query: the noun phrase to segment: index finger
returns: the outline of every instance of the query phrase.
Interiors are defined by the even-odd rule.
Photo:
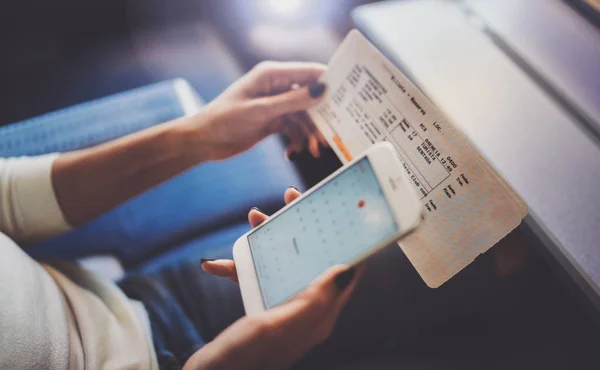
[[[337,301],[341,298],[348,285],[340,287],[338,280],[342,277],[347,276],[352,269],[344,265],[337,265],[330,268],[318,277],[300,294],[283,306],[287,307],[291,312],[302,313],[300,316],[305,320],[310,321],[326,317],[333,312],[337,311]]]
[[[325,70],[326,66],[320,63],[308,62],[267,62],[264,72],[264,75],[270,82],[272,89],[289,89],[292,84],[304,85],[316,81]]]
[[[248,216],[248,220],[250,224],[253,228],[263,223],[269,217],[257,208],[253,207],[249,213]]]
[[[290,203],[301,196],[302,194],[299,190],[292,186],[289,186],[284,193],[284,200],[286,204]]]

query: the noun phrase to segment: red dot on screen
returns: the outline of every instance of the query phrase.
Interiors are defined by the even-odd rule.
[[[365,206],[366,202],[363,200],[359,200],[358,205],[359,208],[363,208]]]

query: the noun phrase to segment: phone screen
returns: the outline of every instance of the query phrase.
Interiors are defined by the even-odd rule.
[[[270,308],[286,300],[304,288],[328,268],[334,265],[350,263],[396,233],[399,228],[393,217],[384,195],[367,157],[346,169],[327,183],[295,204],[263,226],[257,229],[248,236],[249,245],[253,259],[265,308]]]

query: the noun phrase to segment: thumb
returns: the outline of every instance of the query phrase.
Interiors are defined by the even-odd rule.
[[[352,276],[354,273],[354,269],[344,265],[337,265],[331,267],[318,277],[294,300],[290,301],[290,303],[297,301],[299,305],[300,309],[307,309],[317,316],[321,316],[329,310],[333,309],[339,297],[340,297],[350,281],[343,281],[339,284],[340,276],[342,280],[348,280],[346,276],[349,272]]]
[[[355,268],[342,265],[338,265],[330,268],[325,272],[314,280],[305,290],[293,299],[274,309],[279,311],[287,317],[293,318],[296,323],[302,325],[309,325],[314,324],[315,320],[322,320],[329,317],[335,318],[349,297],[355,285],[353,279],[356,272]]]
[[[295,112],[304,111],[313,106],[317,103],[324,92],[326,87],[322,82],[315,82],[310,85],[290,90],[280,94],[260,98],[261,102],[260,103],[268,108],[268,121],[286,114]]]

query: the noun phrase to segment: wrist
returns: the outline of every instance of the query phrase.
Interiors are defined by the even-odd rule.
[[[260,316],[246,316],[235,323],[220,334],[211,342],[195,353],[185,363],[184,370],[215,369],[225,369],[229,370],[254,368],[268,370],[276,370],[288,368],[300,355],[290,355],[282,341],[291,339],[282,337],[282,332],[275,323]]]
[[[208,117],[202,111],[192,116],[182,118],[174,123],[172,128],[179,148],[182,152],[182,156],[197,164],[207,161],[215,160],[216,156],[215,154],[214,141],[210,139],[210,133],[207,128],[208,124]]]

